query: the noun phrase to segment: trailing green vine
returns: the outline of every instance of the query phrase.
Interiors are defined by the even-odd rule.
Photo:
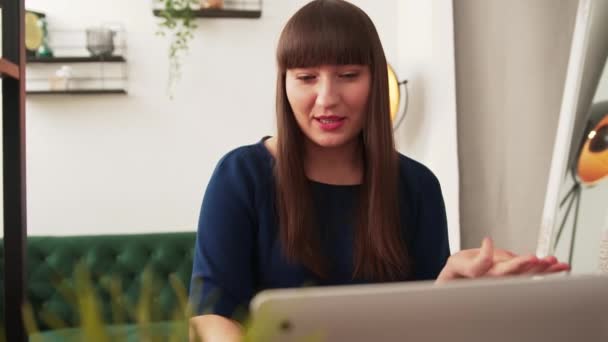
[[[173,98],[174,88],[181,77],[181,59],[189,48],[189,43],[194,36],[194,31],[197,27],[194,14],[193,7],[198,6],[201,0],[156,0],[160,5],[157,15],[161,18],[158,29],[157,34],[163,36],[171,34],[168,54],[169,60],[168,91],[170,98]]]

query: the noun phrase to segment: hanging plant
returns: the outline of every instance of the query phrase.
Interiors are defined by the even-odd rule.
[[[200,0],[156,0],[158,9],[157,14],[161,19],[158,29],[157,34],[163,36],[170,35],[170,42],[168,54],[169,60],[168,87],[169,98],[173,98],[174,88],[181,77],[181,59],[188,51],[190,40],[194,37],[193,33],[197,26],[195,20],[193,8],[196,8],[200,4]]]

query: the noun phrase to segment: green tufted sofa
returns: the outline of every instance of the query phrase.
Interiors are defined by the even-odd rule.
[[[134,312],[141,294],[141,281],[144,268],[149,270],[151,309],[149,315],[150,322],[157,322],[161,329],[174,318],[179,307],[175,292],[169,281],[169,274],[175,274],[185,289],[189,286],[195,239],[195,232],[119,235],[75,236],[47,237],[36,236],[27,238],[27,297],[32,307],[40,335],[52,336],[53,332],[47,318],[49,313],[64,323],[63,329],[73,336],[77,336],[80,322],[71,292],[74,288],[74,270],[78,263],[85,264],[99,299],[104,320],[110,324],[114,322],[119,329],[127,328],[135,322]],[[118,311],[110,291],[110,283],[120,284],[121,304]],[[4,261],[0,260],[0,291],[4,284]],[[3,243],[0,243],[0,259],[4,256]],[[3,314],[3,298],[0,298],[0,315]],[[122,320],[116,320],[117,312],[121,313]],[[42,341],[50,341],[55,339],[49,338]]]

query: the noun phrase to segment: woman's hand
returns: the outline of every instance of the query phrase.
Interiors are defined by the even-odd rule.
[[[218,315],[206,314],[207,315],[196,316],[191,318],[189,324],[189,342],[239,342],[242,338],[242,333],[240,325],[236,322]]]
[[[451,256],[435,282],[442,283],[455,279],[468,278],[491,277],[543,274],[559,272],[569,270],[569,264],[559,262],[554,256],[551,256],[540,259],[533,255],[518,256],[506,250],[499,249],[495,249],[491,239],[485,237],[480,248],[463,250]]]

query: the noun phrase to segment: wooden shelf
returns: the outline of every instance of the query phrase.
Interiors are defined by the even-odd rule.
[[[20,76],[19,70],[19,66],[18,65],[7,60],[3,58],[0,58],[0,77],[4,77],[7,76],[14,79],[19,80]]]
[[[104,62],[127,62],[123,56],[95,57],[81,56],[83,57],[27,57],[27,62],[30,63],[81,63]]]
[[[127,91],[124,89],[83,89],[79,90],[64,90],[60,91],[44,90],[38,90],[26,91],[26,95],[92,95],[115,94],[127,94]]]
[[[262,11],[260,10],[247,10],[225,9],[199,9],[197,10],[193,10],[194,17],[201,18],[234,18],[255,19],[261,17]],[[160,13],[164,10],[157,9],[153,11],[155,16],[160,16]]]

